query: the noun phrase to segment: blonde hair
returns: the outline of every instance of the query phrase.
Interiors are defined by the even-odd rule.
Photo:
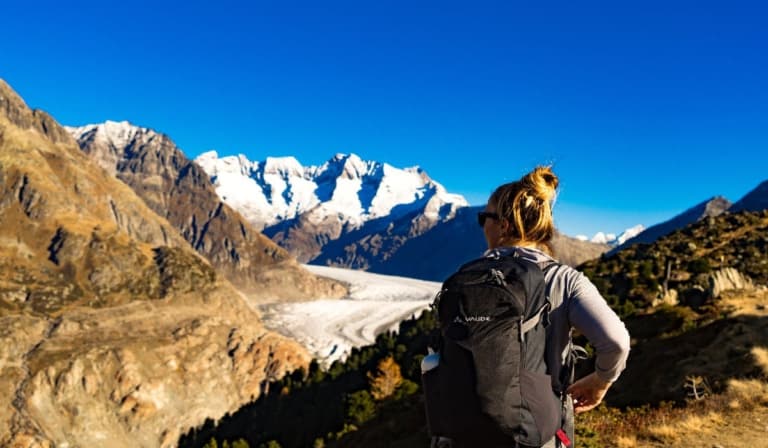
[[[501,237],[505,245],[511,245],[531,243],[553,256],[551,241],[554,235],[555,229],[552,213],[552,203],[555,198],[559,181],[550,166],[537,166],[535,169],[523,176],[520,180],[499,186],[490,197],[489,202],[495,206],[496,212],[502,220],[506,220],[509,224],[508,230]]]

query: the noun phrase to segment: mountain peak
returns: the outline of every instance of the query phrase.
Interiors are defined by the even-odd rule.
[[[30,109],[24,101],[10,85],[1,78],[0,79],[0,110],[10,117],[11,114],[17,114],[25,110],[31,113]]]
[[[304,173],[304,168],[296,158],[292,156],[287,156],[283,157],[267,157],[264,163],[264,174],[277,174],[283,177],[293,176],[302,177]]]
[[[612,246],[619,246],[629,239],[633,238],[644,231],[645,227],[641,224],[636,225],[626,229],[618,235],[614,233],[597,232],[591,239],[585,235],[577,235],[573,238],[580,241],[587,241],[598,244],[606,244]]]
[[[334,173],[338,172],[343,178],[350,179],[358,179],[373,173],[379,164],[375,162],[365,161],[356,154],[352,153],[349,154],[337,153],[325,164],[319,169],[322,171],[329,170]]]
[[[398,215],[426,211],[438,217],[448,216],[455,208],[468,205],[462,196],[447,193],[441,185],[431,179],[421,170],[404,170],[381,162],[364,160],[356,154],[336,153],[320,166],[303,166],[293,157],[268,157],[262,162],[250,162],[242,156],[237,160],[232,156],[218,158],[217,154],[208,152],[195,159],[213,180],[218,194],[228,203],[259,228],[292,224],[288,221],[304,215],[314,225],[334,221],[340,226],[355,227],[370,220],[387,217],[393,212]]]
[[[11,123],[23,129],[28,129],[32,128],[44,135],[50,140],[56,143],[73,143],[69,135],[52,117],[42,110],[32,110],[15,90],[6,82],[0,78],[0,114],[5,115]]]
[[[212,149],[212,150],[207,151],[202,153],[195,159],[197,162],[206,161],[214,161],[218,159],[219,157],[217,151]]]
[[[726,198],[722,196],[718,195],[713,197],[704,203],[704,214],[707,216],[716,216],[720,214],[732,206],[732,203]]]
[[[616,240],[616,235],[613,233],[605,233],[601,231],[596,233],[590,241],[593,243],[602,244],[607,244]]]
[[[90,134],[95,138],[108,142],[117,148],[123,148],[139,135],[153,136],[157,133],[151,129],[135,125],[127,121],[116,121],[108,120],[102,123],[92,124],[76,127],[64,127],[75,139],[80,140]]]

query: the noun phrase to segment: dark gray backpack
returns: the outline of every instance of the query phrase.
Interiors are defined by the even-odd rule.
[[[546,335],[550,306],[545,293],[544,271],[536,264],[513,255],[493,258],[486,257],[467,263],[445,281],[434,303],[439,319],[439,333],[430,345],[439,355],[439,363],[436,368],[426,371],[422,377],[429,430],[432,436],[448,437],[459,445],[480,446],[541,446],[553,437],[562,424],[562,401],[553,390],[551,378],[545,361]]]

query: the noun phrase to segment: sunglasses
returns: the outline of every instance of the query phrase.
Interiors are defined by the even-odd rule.
[[[487,218],[490,218],[495,220],[499,220],[499,215],[496,213],[492,212],[488,212],[482,211],[483,212],[478,212],[477,216],[480,227],[484,227],[485,222]]]

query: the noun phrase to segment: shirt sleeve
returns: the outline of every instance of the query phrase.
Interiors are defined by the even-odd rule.
[[[567,283],[568,315],[571,325],[584,334],[595,349],[596,355],[595,371],[599,378],[608,382],[615,382],[625,367],[630,349],[630,336],[624,324],[613,310],[609,306],[592,282],[580,272],[573,270]]]

